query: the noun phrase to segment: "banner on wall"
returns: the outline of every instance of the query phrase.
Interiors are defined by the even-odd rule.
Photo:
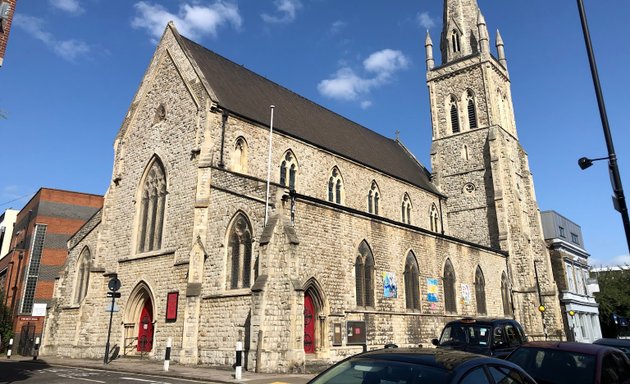
[[[434,278],[427,278],[427,301],[433,303],[439,302],[438,295],[438,279]]]
[[[469,305],[471,302],[471,290],[469,285],[467,284],[461,284],[462,302],[467,305]]]
[[[397,285],[396,276],[394,272],[383,272],[382,275],[383,279],[384,295],[385,298],[397,298]]]

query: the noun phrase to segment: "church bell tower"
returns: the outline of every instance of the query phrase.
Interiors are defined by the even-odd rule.
[[[431,108],[432,126],[431,160],[434,182],[448,198],[446,209],[451,235],[479,244],[508,252],[508,277],[511,283],[512,303],[515,318],[522,323],[532,338],[558,337],[557,332],[562,332],[560,308],[548,252],[543,238],[541,221],[527,155],[518,139],[512,103],[509,74],[502,39],[498,31],[495,39],[496,57],[491,51],[487,24],[475,0],[444,0],[443,25],[440,41],[441,65],[435,66],[432,40],[428,32],[425,41],[427,76]],[[539,309],[539,305],[545,305],[544,314]]]

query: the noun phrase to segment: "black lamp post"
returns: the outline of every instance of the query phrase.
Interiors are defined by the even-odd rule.
[[[610,130],[605,106],[594,55],[584,7],[583,0],[577,0],[585,42],[598,103],[603,129],[608,151],[608,157],[603,158],[591,159],[584,157],[578,160],[579,167],[584,170],[592,165],[593,161],[609,159],[609,169],[614,196],[613,199],[615,209],[621,213],[623,223],[628,247],[630,251],[630,220],[628,214],[628,210],[623,190],[611,133]]]

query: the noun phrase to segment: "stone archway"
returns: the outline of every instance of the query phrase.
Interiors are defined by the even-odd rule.
[[[327,349],[326,340],[326,310],[325,299],[323,295],[322,290],[318,283],[315,279],[311,279],[305,284],[304,295],[304,352],[308,355],[315,355]]]
[[[155,321],[154,300],[150,289],[146,283],[141,282],[133,290],[125,307],[124,320],[124,352],[126,355],[140,353],[150,353],[153,348],[153,343],[155,327]]]

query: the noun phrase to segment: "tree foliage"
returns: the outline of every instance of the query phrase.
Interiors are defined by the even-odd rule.
[[[592,277],[597,277],[599,285],[600,292],[595,294],[595,298],[599,305],[600,321],[605,336],[617,336],[617,332],[621,330],[613,320],[613,313],[621,317],[630,318],[630,268],[626,268],[619,270],[611,270],[597,273]]]
[[[4,301],[3,296],[1,291],[0,293],[0,347],[0,351],[5,349],[9,339],[13,337],[12,325],[13,327],[12,317],[9,309],[4,305]]]

